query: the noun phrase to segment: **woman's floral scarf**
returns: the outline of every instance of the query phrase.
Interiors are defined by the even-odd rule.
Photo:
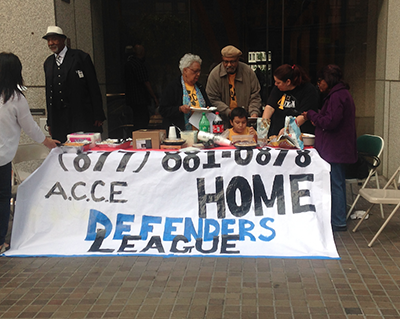
[[[189,96],[182,76],[181,75],[181,80],[183,91],[183,105],[191,105],[190,97]],[[198,99],[200,107],[204,108],[206,107],[206,103],[204,98],[198,86],[195,84],[194,86],[196,91],[196,95]],[[191,115],[191,112],[184,114],[185,128],[185,130],[192,130],[192,127],[190,123],[189,124],[189,119]]]

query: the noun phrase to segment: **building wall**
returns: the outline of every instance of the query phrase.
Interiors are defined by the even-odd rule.
[[[1,51],[11,52],[17,55],[20,59],[23,66],[23,76],[27,87],[26,96],[31,108],[45,108],[44,79],[43,62],[50,52],[45,42],[42,38],[46,31],[47,25],[54,25],[55,21],[54,9],[54,0],[39,0],[34,2],[30,1],[9,0],[0,2],[0,35]],[[32,141],[29,138],[23,135],[20,143],[27,143]],[[35,120],[39,121],[39,117],[35,116]]]
[[[400,43],[400,29],[398,23],[400,16],[400,6],[397,0],[382,0],[381,3],[378,17],[376,67],[375,109],[375,117],[374,126],[375,134],[382,136],[385,142],[382,170],[383,176],[390,176],[400,164],[400,148],[397,143],[400,135],[400,115],[399,111],[400,91],[400,55],[399,51]]]
[[[375,58],[376,44],[376,11],[370,9],[375,5],[376,1],[369,1],[368,6],[363,6],[363,10],[369,10],[366,12],[358,13],[363,17],[368,17],[356,24],[350,19],[356,15],[355,11],[357,10],[356,5],[348,5],[349,27],[347,27],[345,36],[346,42],[345,63],[342,67],[344,72],[344,80],[350,84],[350,91],[356,104],[356,125],[357,135],[370,134],[374,134],[374,111],[375,107],[373,101],[371,101],[371,93],[373,97],[374,91],[366,88],[374,84],[374,81],[368,81],[368,78],[375,79],[375,63],[372,63],[372,69],[368,62]]]
[[[94,10],[95,16],[92,16],[92,4],[90,0],[70,0],[70,4],[61,0],[40,0],[31,1],[9,0],[0,2],[0,40],[1,46],[0,51],[12,52],[20,58],[23,66],[23,78],[28,89],[25,94],[31,109],[46,109],[44,86],[45,82],[43,64],[45,60],[51,53],[47,46],[47,42],[41,37],[46,33],[47,25],[59,25],[70,39],[71,47],[82,49],[91,55],[95,65],[104,98],[103,103],[105,108],[105,80],[101,9]],[[20,143],[24,144],[34,142],[23,133]],[[46,116],[33,116],[39,125],[39,119]]]

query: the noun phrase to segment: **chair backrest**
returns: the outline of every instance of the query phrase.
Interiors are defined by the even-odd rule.
[[[400,166],[399,166],[389,179],[383,188],[384,189],[386,189],[390,187],[390,186],[394,186],[395,189],[398,189],[398,184],[400,180]],[[399,179],[397,180],[396,181],[396,176]]]
[[[38,160],[43,160],[46,158],[50,151],[47,147],[42,144],[35,143],[37,144],[23,144],[19,145],[15,156],[13,160],[14,165],[15,164],[27,161]]]
[[[42,144],[34,143],[36,144],[23,144],[19,145],[15,156],[12,162],[12,168],[13,172],[12,181],[12,185],[16,185],[20,184],[23,180],[29,176],[31,172],[30,171],[26,172],[22,169],[18,169],[18,165],[15,165],[20,163],[39,160],[43,160],[46,158],[50,151],[47,147]]]
[[[384,141],[380,136],[374,135],[364,134],[366,135],[362,135],[357,138],[357,151],[362,153],[366,153],[372,155],[376,155],[374,156],[380,157],[384,147]]]

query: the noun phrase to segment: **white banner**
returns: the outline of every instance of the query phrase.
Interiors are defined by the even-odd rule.
[[[278,150],[266,148],[250,150],[220,149],[192,152],[134,151],[92,152],[79,154],[63,153],[58,149],[53,150],[39,169],[32,174],[19,188],[11,241],[11,249],[6,252],[6,256],[75,256],[102,255],[107,256],[130,255],[175,256],[226,256],[309,258],[339,258],[333,238],[330,221],[330,166],[320,158],[316,150]]]

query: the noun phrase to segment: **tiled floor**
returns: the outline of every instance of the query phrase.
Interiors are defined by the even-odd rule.
[[[356,222],[349,221],[350,231],[334,234],[341,260],[264,259],[244,258],[190,258],[126,257],[34,258],[0,258],[0,318],[187,318],[296,318],[329,318],[333,319],[348,318],[400,318],[400,240],[399,235],[400,215],[393,218],[371,249],[366,246],[382,223],[378,207],[375,207],[372,216],[364,222],[357,233],[350,232]],[[386,215],[391,210],[387,206]]]

